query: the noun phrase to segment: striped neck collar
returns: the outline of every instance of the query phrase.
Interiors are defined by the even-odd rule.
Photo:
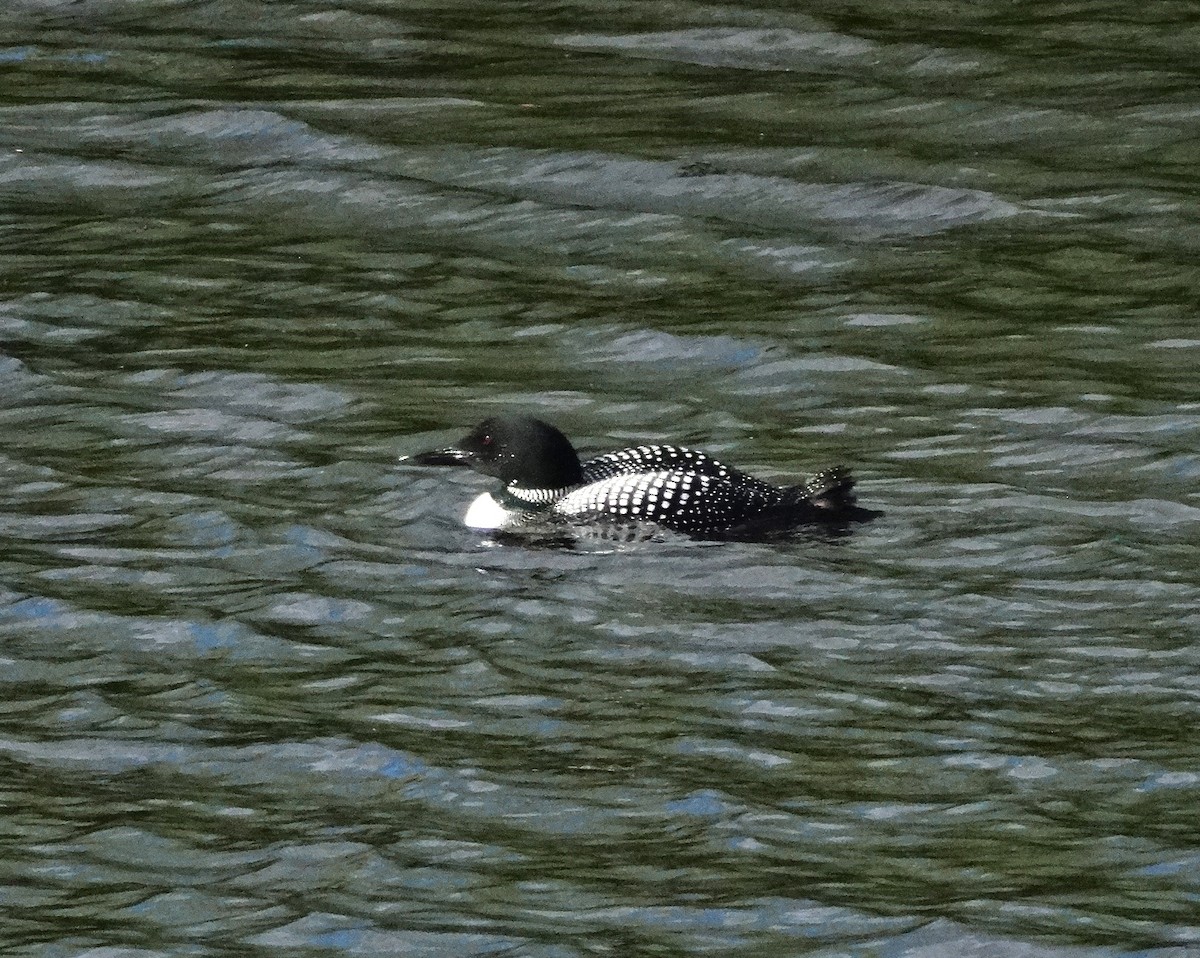
[[[510,484],[503,489],[502,494],[509,502],[518,504],[527,508],[552,505],[578,486],[570,486],[554,489],[526,489],[514,484]]]

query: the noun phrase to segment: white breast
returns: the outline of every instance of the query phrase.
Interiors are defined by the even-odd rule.
[[[484,493],[475,499],[470,506],[464,518],[464,524],[468,527],[481,530],[493,530],[501,528],[512,520],[512,514],[507,510],[489,493]]]

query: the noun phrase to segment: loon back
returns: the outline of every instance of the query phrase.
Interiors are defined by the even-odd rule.
[[[456,446],[411,457],[413,462],[430,465],[464,464],[504,481],[498,499],[487,493],[477,499],[467,514],[467,523],[478,528],[516,528],[534,521],[554,518],[584,521],[652,522],[690,535],[716,537],[778,533],[804,524],[845,522],[872,518],[877,514],[857,507],[852,476],[842,466],[824,470],[797,486],[775,486],[695,450],[664,444],[648,444],[607,453],[581,464],[570,442],[553,426],[527,416],[498,416],[484,421]]]
[[[671,445],[646,445],[609,453],[583,463],[583,486],[554,501],[553,513],[583,519],[604,517],[618,520],[647,521],[693,535],[736,534],[744,531],[757,532],[832,519],[855,508],[854,479],[841,467],[820,472],[802,485],[778,487],[698,451]]]

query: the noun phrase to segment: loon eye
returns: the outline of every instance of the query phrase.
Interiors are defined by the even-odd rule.
[[[493,442],[493,438],[490,434],[484,436],[481,441],[482,446],[491,446]]]

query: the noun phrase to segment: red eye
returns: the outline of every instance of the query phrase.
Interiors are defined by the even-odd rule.
[[[482,439],[482,445],[486,446],[490,446],[493,441],[492,435],[485,435]]]

